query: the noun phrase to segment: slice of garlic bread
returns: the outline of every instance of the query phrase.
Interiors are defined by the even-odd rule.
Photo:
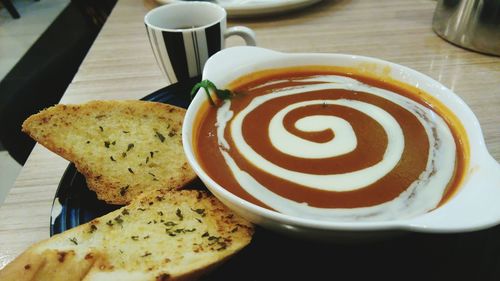
[[[207,272],[244,247],[250,242],[253,232],[253,226],[230,211],[213,196],[206,192],[193,190],[169,191],[162,189],[143,194],[129,205],[104,216],[35,244],[0,271],[0,281],[47,280],[90,280],[192,280]]]
[[[75,164],[76,168],[85,176],[89,188],[96,192],[99,199],[104,200],[108,203],[121,205],[126,204],[142,192],[160,188],[177,189],[194,179],[196,175],[187,162],[182,147],[181,130],[185,109],[161,103],[142,101],[95,101],[80,105],[56,105],[30,117],[23,123],[22,129],[34,139],[49,149]]]

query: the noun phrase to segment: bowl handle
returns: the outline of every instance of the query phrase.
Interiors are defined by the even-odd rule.
[[[442,206],[427,214],[414,219],[409,225],[409,229],[427,232],[450,232],[448,233],[474,231],[488,228],[500,223],[500,164],[492,157],[488,154],[481,159],[481,163],[470,168],[470,171],[463,185],[451,199]]]

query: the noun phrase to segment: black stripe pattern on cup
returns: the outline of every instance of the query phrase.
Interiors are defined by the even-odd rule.
[[[183,81],[202,74],[203,67],[207,59],[222,48],[222,32],[220,22],[204,29],[174,31],[163,31],[152,28],[146,25],[147,32],[156,60],[164,74],[171,83],[175,83],[179,81]]]
[[[205,32],[207,40],[208,51],[208,55],[211,56],[217,52],[222,49],[222,43],[224,39],[223,40],[220,24],[216,24],[209,27],[205,29]]]
[[[159,50],[158,46],[159,46],[156,34],[154,30],[154,29],[149,28],[145,23],[146,31],[153,53],[158,65],[162,71],[169,81],[173,81],[170,79],[172,79],[169,75],[166,68],[166,64],[164,62],[163,57],[159,54]]]

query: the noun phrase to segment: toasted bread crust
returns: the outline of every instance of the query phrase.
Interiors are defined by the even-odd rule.
[[[22,130],[47,148],[74,163],[76,167],[85,177],[89,188],[97,193],[98,198],[108,203],[121,205],[126,204],[143,192],[160,188],[178,189],[194,179],[196,175],[187,162],[182,147],[181,131],[185,110],[181,108],[161,103],[130,100],[132,101],[95,101],[80,105],[56,105],[30,117],[23,123]]]
[[[144,194],[127,206],[94,220],[35,244],[0,271],[0,281],[47,280],[193,280],[219,264],[248,244],[253,233],[253,226],[230,211],[213,196],[203,191],[186,190],[180,191],[168,191],[163,189]]]

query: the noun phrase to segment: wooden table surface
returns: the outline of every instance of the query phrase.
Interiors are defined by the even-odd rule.
[[[292,13],[262,18],[229,20],[228,26],[243,25],[251,27],[256,33],[259,46],[285,52],[306,52],[347,53],[375,57],[401,64],[421,72],[439,81],[464,99],[476,114],[482,127],[488,149],[496,160],[500,161],[500,58],[477,53],[454,46],[438,37],[431,29],[432,16],[436,2],[429,0],[334,1],[325,0],[313,6]],[[143,23],[144,14],[154,6],[154,2],[131,0],[119,0],[62,99],[60,103],[79,103],[96,99],[138,99],[168,84],[161,75],[148,42]],[[0,269],[22,251],[35,242],[49,237],[49,220],[52,202],[56,189],[68,162],[37,144],[32,152],[0,210]],[[227,46],[243,44],[239,39],[228,40]]]

